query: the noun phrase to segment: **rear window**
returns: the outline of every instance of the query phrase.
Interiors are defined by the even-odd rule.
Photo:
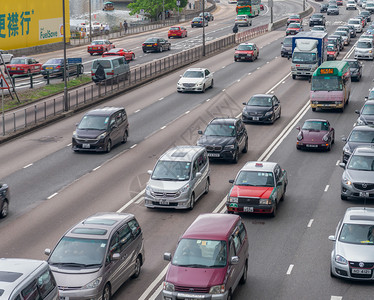
[[[178,27],[171,27],[170,30],[180,30],[180,28]]]
[[[63,63],[63,59],[50,59],[44,64],[54,64],[58,65]]]
[[[96,60],[94,61],[93,62],[92,69],[96,69],[98,68],[99,64],[105,69],[109,69],[111,68],[111,64],[110,60]]]

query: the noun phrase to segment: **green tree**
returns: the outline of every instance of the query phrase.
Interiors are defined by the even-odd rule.
[[[177,10],[177,0],[140,0],[135,0],[135,2],[129,4],[128,7],[131,11],[130,10],[130,15],[138,14],[143,9],[146,15],[153,19],[157,19],[157,17],[161,14],[162,14],[163,5],[163,1],[164,1],[164,7],[165,11],[167,10],[171,11],[173,10]],[[180,9],[183,9],[187,4],[188,0],[180,0]]]

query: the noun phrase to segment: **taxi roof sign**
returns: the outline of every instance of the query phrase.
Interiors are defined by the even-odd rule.
[[[256,163],[255,166],[258,167],[263,167],[263,164],[261,163]]]

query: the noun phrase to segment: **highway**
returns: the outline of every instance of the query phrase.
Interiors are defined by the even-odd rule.
[[[72,132],[82,113],[19,138],[1,146],[0,159],[2,163],[0,177],[10,185],[12,196],[9,217],[0,221],[0,256],[45,259],[44,249],[53,247],[63,233],[81,219],[100,211],[121,211],[135,214],[142,227],[145,241],[146,260],[139,278],[127,281],[112,299],[161,299],[158,295],[163,273],[167,264],[162,258],[162,253],[174,250],[179,237],[198,215],[205,212],[224,212],[224,199],[230,187],[228,180],[233,178],[246,161],[261,159],[278,162],[288,172],[289,182],[285,201],[280,204],[277,217],[243,215],[250,242],[250,254],[247,283],[237,289],[233,296],[238,299],[370,299],[372,292],[371,284],[349,282],[330,278],[330,254],[333,244],[328,239],[348,206],[363,205],[360,202],[340,201],[340,182],[342,171],[337,165],[341,158],[343,143],[339,137],[348,135],[357,116],[353,111],[361,107],[374,78],[372,62],[364,62],[364,73],[361,82],[352,84],[350,103],[344,112],[312,112],[308,105],[310,83],[304,79],[293,80],[290,76],[290,61],[280,57],[280,43],[285,35],[284,28],[253,39],[260,46],[260,58],[252,63],[234,63],[233,48],[191,66],[206,67],[214,72],[215,87],[204,94],[176,94],[176,83],[182,71],[178,71],[107,102],[105,105],[124,106],[129,114],[130,134],[128,143],[115,147],[110,154],[73,153],[70,148]],[[146,209],[143,204],[142,191],[149,176],[146,172],[152,168],[160,155],[173,145],[196,144],[197,130],[203,129],[214,116],[239,116],[244,102],[255,93],[275,93],[282,104],[282,117],[272,125],[246,125],[249,137],[249,152],[241,156],[237,165],[224,162],[211,162],[211,185],[209,193],[200,199],[192,211],[154,210]],[[312,152],[296,151],[296,132],[294,128],[308,118],[327,118],[336,130],[335,143],[331,152]],[[340,16],[327,16],[329,33],[357,12],[343,9]],[[346,47],[338,59],[342,59],[350,47]],[[279,143],[269,147],[278,137]],[[213,23],[219,24],[219,17]]]

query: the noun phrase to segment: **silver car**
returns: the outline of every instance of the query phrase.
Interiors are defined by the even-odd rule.
[[[346,200],[349,198],[356,199],[360,199],[374,200],[374,147],[357,147],[353,152],[349,159],[347,163],[340,163],[340,166],[345,169],[342,175],[341,186],[341,199]]]
[[[0,66],[4,62],[5,64],[10,63],[11,59],[13,58],[13,54],[8,53],[8,51],[4,50],[0,50],[0,57],[1,55],[0,62]]]
[[[371,39],[362,39],[360,38],[357,43],[355,48],[354,57],[356,59],[366,59],[373,60],[374,58],[373,53],[374,49],[373,40]]]
[[[330,271],[331,277],[336,277],[359,280],[373,280],[374,257],[374,208],[356,207],[352,207],[347,209],[343,218],[339,223],[336,229],[335,235],[329,236],[329,240],[334,241],[335,245],[331,253],[331,269]]]
[[[80,299],[101,300],[109,300],[127,279],[131,277],[135,278],[139,276],[142,265],[145,259],[142,232],[138,222],[132,214],[108,212],[94,215],[80,222],[65,233],[56,246],[53,251],[46,249],[45,254],[49,255],[48,261],[59,288],[60,300],[76,300]]]

